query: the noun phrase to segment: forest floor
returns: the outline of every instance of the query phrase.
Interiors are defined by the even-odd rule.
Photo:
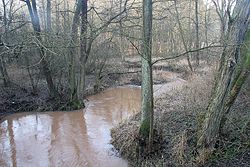
[[[121,156],[127,158],[132,166],[139,166],[150,167],[155,166],[159,167],[172,166],[200,166],[197,162],[196,158],[197,152],[196,144],[198,131],[201,126],[202,117],[204,116],[211,92],[213,83],[213,70],[206,70],[202,69],[194,75],[190,75],[184,79],[186,80],[184,85],[178,88],[155,97],[155,110],[155,131],[154,146],[152,150],[142,150],[140,146],[141,144],[139,133],[140,113],[125,121],[116,127],[112,129],[112,143],[119,152]],[[221,136],[216,143],[216,150],[209,159],[203,166],[234,167],[250,167],[250,91],[249,85],[250,81],[250,77],[249,77],[239,95],[229,115]]]

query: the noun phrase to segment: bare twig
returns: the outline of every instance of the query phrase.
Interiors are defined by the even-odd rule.
[[[220,45],[211,45],[213,46],[208,46],[192,50],[189,50],[185,52],[172,57],[168,57],[159,59],[154,61],[153,63],[152,61],[152,65],[156,64],[156,63],[161,61],[175,59],[183,56],[189,53],[191,53],[207,49],[214,48],[222,48],[226,46]],[[235,45],[226,45],[229,46],[237,46]]]

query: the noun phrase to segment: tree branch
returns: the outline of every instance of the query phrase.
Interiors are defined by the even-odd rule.
[[[161,61],[175,59],[183,56],[189,53],[191,53],[207,49],[212,48],[221,48],[226,46],[220,45],[214,45],[212,46],[208,46],[192,50],[189,50],[185,52],[175,56],[171,57],[163,58],[156,60],[154,62],[153,61],[151,65],[157,64],[156,63]],[[229,46],[236,46],[234,45],[226,45]]]

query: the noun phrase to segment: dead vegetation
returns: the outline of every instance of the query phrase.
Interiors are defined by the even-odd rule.
[[[199,128],[201,128],[201,126],[211,92],[213,83],[213,73],[211,71],[206,71],[206,75],[200,74],[191,76],[185,86],[180,89],[175,90],[160,97],[155,100],[155,124],[157,136],[155,140],[157,144],[156,148],[153,149],[153,152],[142,152],[140,149],[140,139],[138,135],[139,119],[141,115],[138,114],[116,127],[112,130],[112,143],[122,156],[128,159],[132,166],[199,166],[198,160],[196,159],[197,151],[196,145]],[[250,92],[246,81],[246,83],[233,107],[231,112],[228,116],[229,119],[224,128],[221,136],[217,142],[216,149],[217,149],[205,164],[205,166],[250,166],[250,161],[249,157],[250,151],[250,117],[249,113],[250,109]]]

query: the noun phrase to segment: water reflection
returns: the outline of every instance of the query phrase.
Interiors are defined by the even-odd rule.
[[[127,166],[127,161],[113,155],[112,149],[112,145],[109,144],[110,138],[110,128],[133,113],[139,111],[140,95],[140,90],[137,88],[117,88],[107,90],[97,95],[88,97],[89,102],[85,110],[73,112],[57,112],[35,113],[32,114],[24,113],[17,114],[7,117],[5,121],[0,124],[0,166],[27,167],[48,167],[46,166],[57,167],[69,166],[76,167],[96,167],[100,166],[115,167],[119,166],[120,167]]]

